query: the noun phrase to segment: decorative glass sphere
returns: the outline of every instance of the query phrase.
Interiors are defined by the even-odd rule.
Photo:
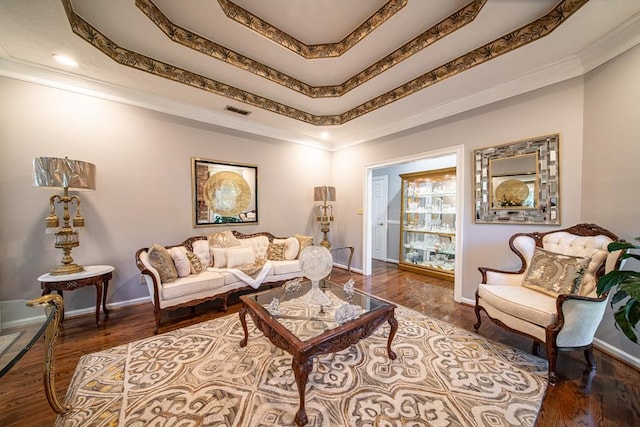
[[[322,246],[309,246],[303,250],[299,257],[300,265],[303,275],[313,282],[316,282],[326,277],[331,273],[333,264],[333,259],[329,250]]]

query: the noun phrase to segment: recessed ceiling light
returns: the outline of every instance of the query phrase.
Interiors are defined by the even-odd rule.
[[[78,67],[79,65],[75,60],[67,56],[58,54],[54,54],[53,57],[57,62],[63,65],[71,67]]]
[[[321,131],[320,138],[325,140],[329,138],[330,135],[328,131],[323,131],[322,133]]]

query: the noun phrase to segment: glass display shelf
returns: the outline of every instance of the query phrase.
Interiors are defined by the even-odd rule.
[[[455,177],[455,168],[427,171],[402,174],[401,205],[400,247],[399,268],[413,271],[453,281],[455,264],[456,182]]]

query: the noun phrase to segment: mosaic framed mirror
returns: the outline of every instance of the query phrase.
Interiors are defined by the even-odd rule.
[[[512,223],[560,225],[559,203],[560,199],[559,156],[560,147],[559,134],[554,134],[473,150],[474,178],[474,223]]]

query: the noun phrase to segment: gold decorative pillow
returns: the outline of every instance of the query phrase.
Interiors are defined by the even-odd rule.
[[[203,271],[202,265],[199,258],[192,252],[187,250],[186,255],[188,260],[189,260],[191,271],[192,274],[197,274]]]
[[[522,286],[553,296],[557,296],[560,294],[577,294],[590,262],[592,258],[587,258],[560,254],[552,252],[536,247],[531,260],[531,264],[527,273],[523,281]]]
[[[299,246],[298,257],[306,247],[313,246],[313,236],[308,236],[296,234],[294,236],[299,242]]]
[[[284,260],[285,248],[286,247],[285,243],[275,243],[271,242],[268,247],[267,254],[267,259],[269,260],[280,261]]]
[[[232,232],[227,230],[223,232],[213,233],[207,236],[209,242],[210,248],[226,248],[240,245],[238,239],[234,236]]]
[[[167,249],[165,247],[158,244],[152,244],[148,251],[149,262],[159,273],[161,282],[164,283],[172,282],[176,280],[178,276],[173,260]]]

